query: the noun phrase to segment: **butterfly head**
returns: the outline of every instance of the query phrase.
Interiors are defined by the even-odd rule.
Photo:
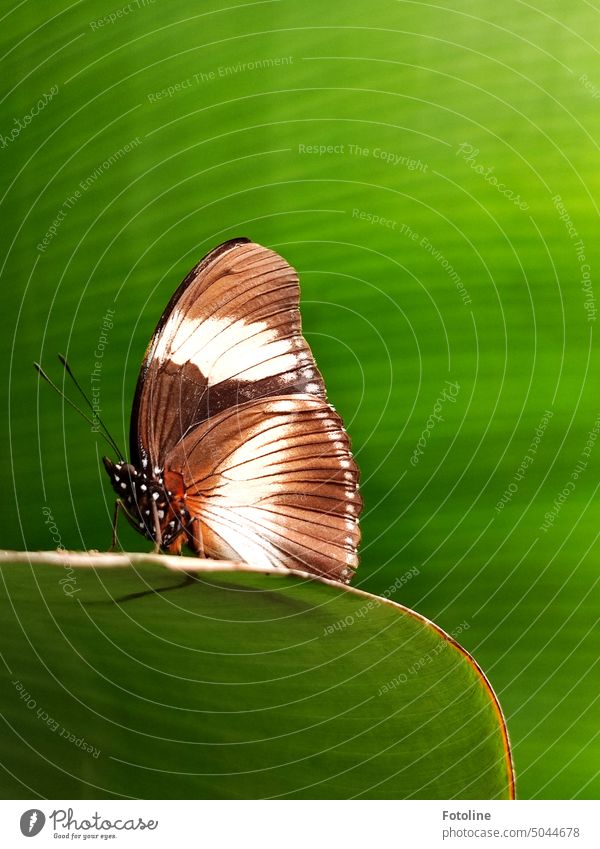
[[[159,538],[162,548],[172,544],[176,538],[182,534],[190,516],[177,494],[166,488],[161,470],[155,470],[154,476],[138,470],[135,466],[122,460],[115,463],[105,455],[103,461],[113,487],[125,509],[127,517],[134,528],[152,541],[157,542]]]

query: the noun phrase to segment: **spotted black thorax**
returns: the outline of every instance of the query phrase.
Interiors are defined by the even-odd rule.
[[[103,461],[114,489],[117,494],[131,525],[138,531],[161,547],[167,547],[181,534],[185,531],[190,522],[190,514],[184,505],[185,495],[179,495],[166,488],[161,469],[157,469],[153,478],[125,461],[115,463],[105,456]]]

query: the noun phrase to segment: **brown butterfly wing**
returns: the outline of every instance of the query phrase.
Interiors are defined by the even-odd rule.
[[[140,373],[133,406],[130,436],[132,463],[148,472],[164,468],[165,456],[190,430],[219,413],[251,400],[280,395],[304,393],[325,399],[324,384],[308,345],[302,336],[299,309],[299,283],[295,270],[278,254],[246,239],[235,239],[214,249],[189,273],[171,299],[151,339]]]
[[[183,475],[187,507],[199,523],[205,552],[209,557],[248,561],[257,566],[282,566],[308,571],[345,582],[349,581],[358,562],[356,552],[360,537],[358,518],[362,504],[358,489],[358,470],[350,452],[349,440],[338,414],[322,399],[306,395],[291,395],[252,401],[220,412],[194,429],[166,457],[168,469]]]

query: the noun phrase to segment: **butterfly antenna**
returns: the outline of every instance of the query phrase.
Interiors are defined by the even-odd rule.
[[[88,406],[91,410],[94,418],[102,427],[110,443],[120,459],[124,459],[124,455],[120,450],[115,440],[97,411],[93,407],[92,403],[86,395],[80,384],[76,378],[65,356],[58,353],[58,358]]]
[[[34,362],[34,367],[38,373],[57,393],[65,401],[87,422],[93,427],[96,427],[96,422],[92,419],[65,394],[50,378],[43,369],[39,363]],[[101,431],[98,431],[112,449],[118,454],[120,458],[123,456],[114,442],[115,441],[108,438],[110,436]]]

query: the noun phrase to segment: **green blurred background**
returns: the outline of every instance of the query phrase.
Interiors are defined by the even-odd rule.
[[[454,632],[486,671],[503,704],[514,749],[519,795],[524,798],[598,798],[599,784],[597,630],[599,414],[595,333],[600,121],[600,62],[590,38],[598,13],[585,2],[537,4],[380,2],[334,5],[286,0],[220,5],[140,0],[120,7],[108,2],[6,5],[2,21],[3,89],[0,137],[2,209],[3,418],[2,545],[8,548],[53,548],[42,508],[51,510],[65,548],[107,548],[112,498],[100,458],[105,446],[33,373],[34,358],[58,376],[57,351],[66,352],[87,390],[107,309],[116,311],[104,347],[100,386],[102,411],[121,444],[125,444],[136,373],[151,331],[177,283],[206,251],[227,238],[244,234],[281,252],[301,273],[303,325],[335,404],[345,418],[361,469],[364,500],[362,563],[354,584],[380,594],[415,565],[419,573],[392,597]],[[58,91],[26,126],[22,119],[53,85]],[[144,539],[123,528],[123,543],[132,550],[145,550]],[[447,381],[458,385],[456,398],[439,401]],[[38,248],[57,217],[61,219],[43,251]]]

